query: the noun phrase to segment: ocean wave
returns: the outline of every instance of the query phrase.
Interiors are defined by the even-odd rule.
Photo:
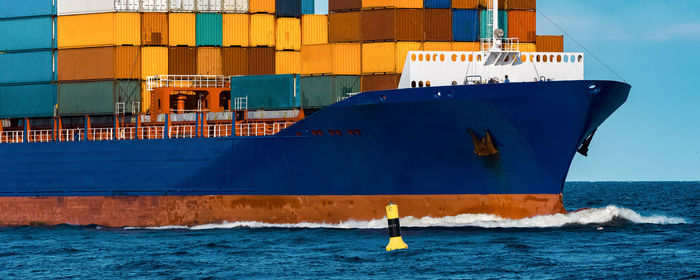
[[[632,210],[611,205],[603,208],[592,208],[570,213],[538,216],[521,219],[507,219],[495,215],[483,214],[464,214],[439,218],[427,217],[417,218],[409,216],[401,218],[401,227],[406,228],[449,227],[511,228],[554,228],[566,226],[607,225],[626,221],[637,224],[686,224],[685,219],[677,217],[670,217],[659,215],[643,216]],[[386,229],[386,218],[367,221],[349,221],[338,223],[310,223],[276,224],[251,221],[229,222],[191,226],[183,226],[179,225],[155,227],[128,227],[124,229],[173,230],[179,229],[198,230],[241,228],[307,228],[312,229],[317,228],[340,229]]]

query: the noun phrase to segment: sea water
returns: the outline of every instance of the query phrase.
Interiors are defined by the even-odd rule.
[[[567,183],[565,189],[565,205],[570,214],[542,216],[518,220],[503,219],[497,216],[468,214],[442,218],[401,217],[403,238],[409,249],[390,252],[383,250],[389,240],[385,220],[351,221],[339,224],[266,224],[253,221],[204,225],[189,227],[175,225],[157,228],[104,228],[97,226],[14,227],[0,229],[0,279],[50,278],[55,279],[230,279],[252,278],[351,279],[361,278],[390,279],[693,279],[700,278],[700,182],[589,182],[583,183]]]

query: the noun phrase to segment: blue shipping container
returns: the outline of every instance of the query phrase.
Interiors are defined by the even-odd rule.
[[[300,17],[302,13],[302,0],[276,0],[275,6],[276,8],[276,16],[281,17]]]
[[[196,42],[197,46],[221,46],[223,33],[222,28],[222,15],[215,13],[201,13],[196,15]]]
[[[0,19],[0,33],[4,37],[0,41],[0,51],[38,50],[48,50],[56,47],[56,41],[54,36],[55,32],[55,18],[51,16],[36,17],[9,19]]]
[[[51,82],[56,80],[56,75],[55,68],[56,58],[53,51],[36,51],[34,52],[0,53],[0,84],[13,84],[34,83]]]
[[[315,14],[315,1],[313,0],[302,0],[302,14]]]
[[[55,0],[0,0],[0,18],[30,17],[35,16],[56,15]]]
[[[480,24],[481,22],[480,34],[481,38],[491,38],[493,33],[491,25],[490,18],[487,10],[482,10],[481,15]],[[504,38],[508,38],[508,30],[507,11],[503,10],[499,10],[498,17],[499,15],[499,24],[498,22],[499,28],[504,29]]]
[[[235,102],[235,99],[241,97],[248,97],[247,106],[249,110],[268,109],[290,109],[300,107],[301,99],[301,77],[298,75],[259,75],[255,76],[231,76],[231,103]]]
[[[451,0],[424,0],[424,7],[427,8],[447,9],[451,8]]]
[[[36,117],[49,117],[53,116],[54,108],[57,98],[57,86],[54,84],[30,84],[26,85],[6,86],[0,86],[0,118],[13,118]]]
[[[452,14],[453,18],[452,23],[453,40],[463,42],[474,42],[479,41],[479,15],[477,10],[473,10],[455,9]]]

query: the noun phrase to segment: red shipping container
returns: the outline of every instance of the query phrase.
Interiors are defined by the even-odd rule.
[[[331,43],[346,42],[358,42],[362,40],[362,16],[361,12],[347,12],[343,13],[329,14],[329,40]]]
[[[451,9],[425,9],[423,18],[424,22],[424,37],[425,41],[452,41],[452,18]]]
[[[388,75],[366,75],[362,76],[361,82],[362,92],[369,91],[388,90],[393,89],[397,89],[399,84],[400,76],[399,74],[392,74]]]
[[[349,11],[353,11],[360,10],[362,7],[362,0],[328,0],[328,8],[330,12]]]

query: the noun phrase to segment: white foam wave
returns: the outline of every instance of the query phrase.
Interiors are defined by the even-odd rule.
[[[494,228],[551,228],[572,225],[597,225],[609,223],[619,219],[639,224],[682,224],[686,223],[685,219],[676,217],[670,217],[659,215],[643,216],[630,209],[613,206],[609,206],[602,208],[593,208],[565,214],[544,215],[521,219],[507,219],[495,215],[481,214],[464,214],[439,218],[427,217],[417,218],[409,216],[401,218],[401,226],[414,228],[437,227],[471,227]],[[352,229],[381,229],[386,228],[386,218],[367,221],[348,221],[335,224],[327,223],[314,223],[274,224],[250,221],[236,222],[227,222],[216,224],[209,224],[193,226],[182,226],[178,225],[170,226],[140,228],[136,227],[129,227],[125,229],[141,229],[164,230],[182,229],[195,230],[241,228],[313,228]]]

